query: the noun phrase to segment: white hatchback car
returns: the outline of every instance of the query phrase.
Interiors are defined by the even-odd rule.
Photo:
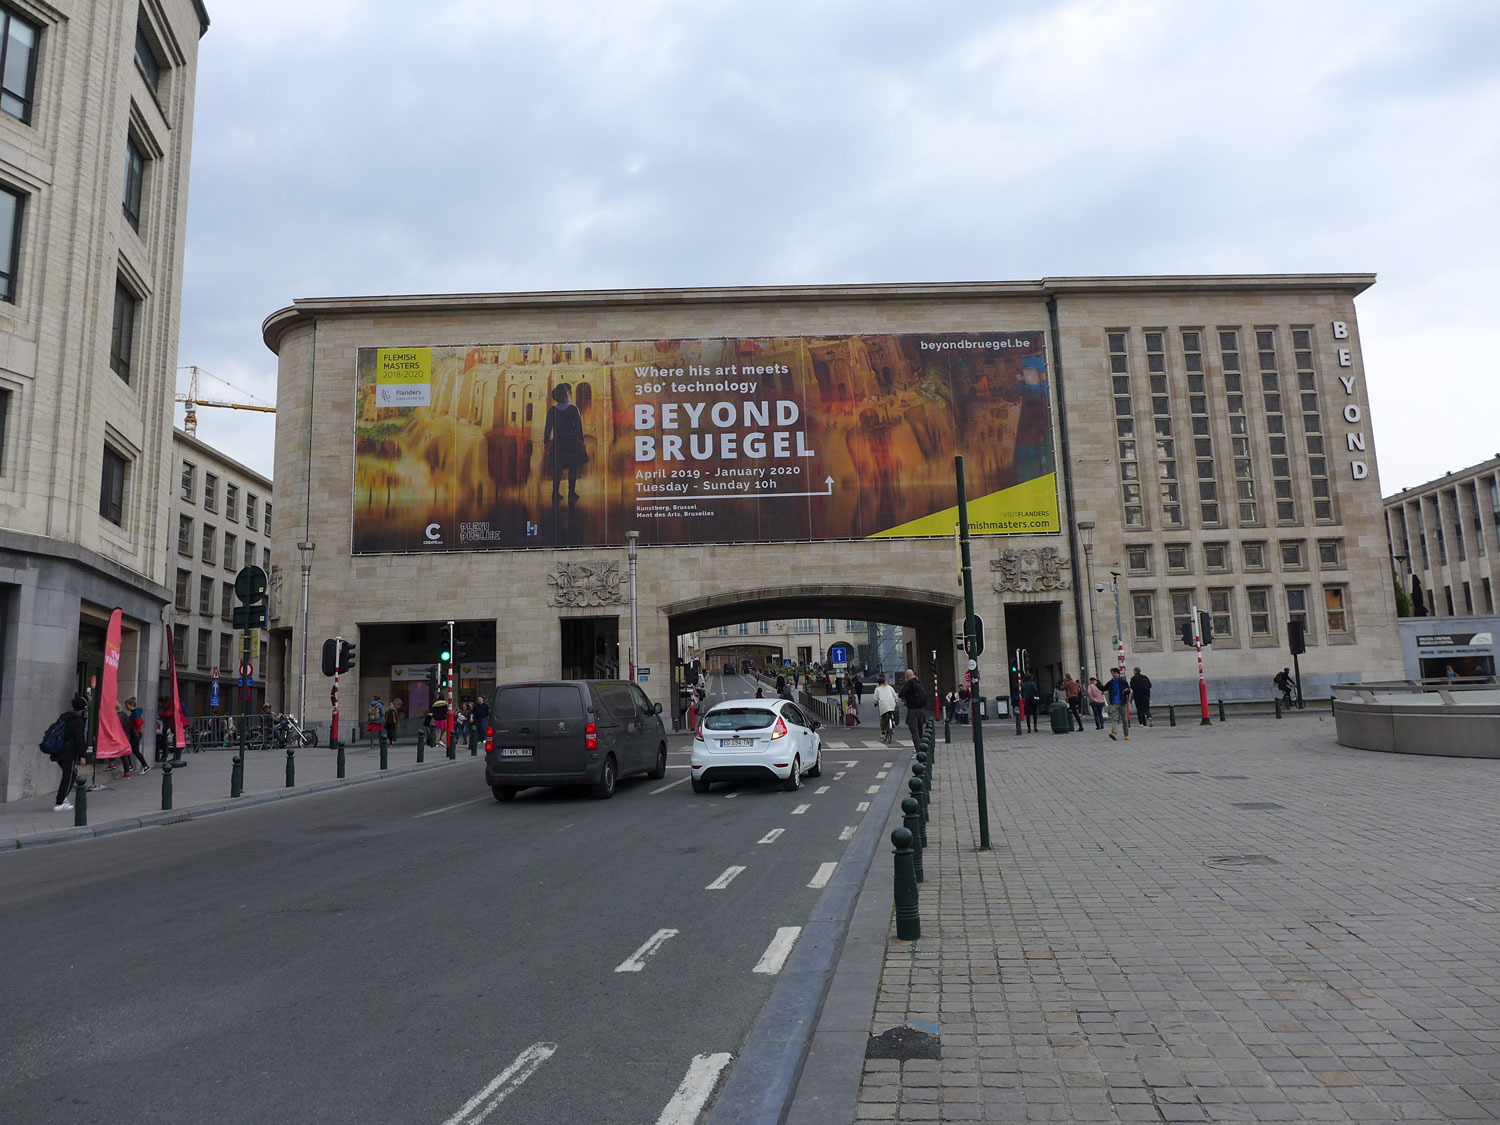
[[[691,781],[694,792],[705,793],[713,781],[749,781],[780,780],[787,791],[800,789],[803,775],[815,778],[821,775],[821,724],[789,700],[745,698],[721,702],[702,715],[694,734],[691,762]]]

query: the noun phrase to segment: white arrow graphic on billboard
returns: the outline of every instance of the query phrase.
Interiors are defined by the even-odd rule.
[[[754,492],[735,494],[712,494],[672,496],[668,495],[661,498],[673,500],[684,500],[695,499],[714,500],[756,498],[780,498],[826,496],[831,496],[835,482],[833,476],[825,478],[826,489],[818,492],[787,493],[783,492]],[[639,498],[643,500],[656,498]]]

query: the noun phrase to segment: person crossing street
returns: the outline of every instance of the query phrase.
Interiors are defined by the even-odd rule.
[[[1117,730],[1123,729],[1123,737],[1129,741],[1129,718],[1128,707],[1131,697],[1130,687],[1118,668],[1113,668],[1109,683],[1105,685],[1104,692],[1109,706],[1111,721],[1109,736],[1111,740],[1117,740]]]

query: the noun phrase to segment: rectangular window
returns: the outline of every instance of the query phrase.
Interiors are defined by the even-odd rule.
[[[1231,609],[1231,592],[1226,589],[1209,590],[1209,606],[1215,638],[1233,637],[1233,619]]]
[[[1474,611],[1473,600],[1470,581],[1464,581],[1462,584],[1462,590],[1466,614],[1472,615]]]
[[[1166,550],[1166,564],[1168,572],[1186,572],[1189,567],[1189,548],[1185,545],[1167,545]]]
[[[763,635],[769,634],[770,630],[770,623],[766,621],[762,621],[758,623],[758,632]],[[267,550],[267,561],[269,567],[269,550]]]
[[[122,279],[117,278],[115,290],[110,357],[110,366],[125,383],[130,384],[133,353],[135,324],[139,302],[126,286]]]
[[[245,505],[245,523],[247,527],[253,530],[257,528],[257,517],[258,499],[255,493],[247,493]]]
[[[830,632],[836,631],[836,623],[834,619],[825,619],[825,631]]]
[[[239,487],[231,483],[226,483],[225,500],[225,518],[231,521],[238,521]]]
[[[1342,540],[1322,540],[1318,541],[1319,562],[1321,567],[1328,568],[1339,568],[1343,566],[1342,549]]]
[[[1285,591],[1287,603],[1289,620],[1299,621],[1303,624],[1307,640],[1311,643],[1311,623],[1308,617],[1307,606],[1307,597],[1308,591],[1306,587],[1288,587]]]
[[[1485,576],[1482,580],[1482,588],[1485,612],[1490,613],[1494,613],[1494,605],[1490,578]]]
[[[205,616],[212,616],[213,609],[214,580],[210,577],[205,576],[200,578],[200,584],[198,602],[198,613]]]
[[[122,210],[132,228],[139,231],[140,223],[146,159],[134,136],[127,136],[125,178],[122,199]]]
[[[173,662],[180,667],[186,667],[186,646],[188,629],[179,626],[172,631]]]
[[[40,29],[12,13],[9,9],[0,6],[0,32],[4,32],[0,45],[0,110],[24,123],[30,123],[34,90],[36,62],[36,50]]]
[[[1184,627],[1192,623],[1192,603],[1193,595],[1192,591],[1179,591],[1171,591],[1171,599],[1173,622],[1173,634],[1176,639],[1176,643],[1180,645]]]
[[[135,56],[149,86],[153,92],[159,92],[162,67],[146,34],[143,25],[138,23],[135,45]]]
[[[1150,549],[1146,547],[1129,547],[1127,551],[1128,567],[1132,573],[1150,573]]]
[[[1345,603],[1345,592],[1343,587],[1324,587],[1324,594],[1326,623],[1329,635],[1347,633],[1347,625]]]
[[[262,551],[262,567],[269,579],[272,570],[271,559],[271,553],[269,547],[265,547]]]
[[[1245,543],[1243,547],[1244,567],[1248,571],[1266,570],[1265,555],[1265,545],[1261,543]]]
[[[179,515],[177,550],[180,555],[191,558],[193,551],[193,519],[185,515]]]
[[[197,633],[196,656],[196,664],[199,669],[205,669],[210,667],[210,648],[212,633],[209,629],[199,629]]]
[[[214,474],[205,473],[204,497],[203,504],[206,511],[216,512],[218,504],[218,477]]]
[[[1270,623],[1270,593],[1268,588],[1251,588],[1246,591],[1250,618],[1250,629],[1252,636],[1259,637],[1269,636],[1271,632]]]
[[[216,530],[212,525],[205,524],[202,528],[201,545],[201,552],[200,557],[203,562],[210,565],[214,564],[215,558]]]
[[[236,563],[237,549],[237,536],[226,531],[224,538],[223,565],[225,569],[233,569]]]
[[[247,568],[255,565],[255,544],[251,541],[247,539],[244,543],[244,554],[243,565]]]
[[[1135,628],[1136,642],[1155,640],[1153,595],[1137,593],[1131,596]]]
[[[219,641],[218,666],[222,675],[227,675],[233,663],[233,655],[232,651],[233,633],[220,633]]]
[[[126,459],[106,444],[104,449],[99,512],[102,517],[117,525],[123,525],[123,511],[127,466]]]
[[[224,582],[222,586],[221,603],[221,618],[226,621],[232,621],[234,604],[234,588],[232,583]]]
[[[1283,567],[1291,569],[1300,569],[1304,567],[1303,552],[1303,545],[1301,541],[1284,541],[1280,544],[1282,563]]]
[[[262,530],[269,536],[272,529],[272,503],[268,500],[263,507]]]
[[[1206,569],[1210,571],[1224,571],[1228,569],[1227,556],[1228,550],[1227,544],[1208,544],[1204,546],[1205,564]]]
[[[23,211],[23,196],[19,193],[0,186],[0,299],[13,304],[16,300],[16,286],[21,240],[21,226]]]
[[[182,465],[179,494],[181,500],[190,503],[195,502],[196,494],[196,467],[191,463],[184,461]]]
[[[737,628],[737,634],[743,636],[749,634],[749,623],[740,623]]]
[[[814,631],[810,619],[795,619],[794,632],[801,633],[808,633]]]
[[[190,587],[191,575],[188,570],[178,569],[176,573],[175,594],[175,608],[182,612],[189,612],[191,608],[190,597]]]
[[[722,626],[717,628],[716,633],[717,636],[728,636],[728,626]]]

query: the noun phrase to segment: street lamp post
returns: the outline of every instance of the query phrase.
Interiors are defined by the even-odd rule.
[[[1115,614],[1117,631],[1115,660],[1120,670],[1122,675],[1125,669],[1122,620],[1118,585],[1119,573],[1111,571],[1111,587],[1114,597]]]
[[[307,720],[305,708],[305,695],[307,672],[308,638],[308,617],[310,574],[315,543],[311,541],[301,541],[297,545],[301,558],[302,585],[300,638],[301,642],[301,665],[298,698],[299,724],[305,728]]]
[[[629,677],[632,682],[637,682],[638,654],[638,608],[637,597],[638,531],[630,530],[626,532],[628,560],[630,608],[630,630]]]
[[[1094,584],[1092,576],[1092,558],[1094,521],[1079,521],[1077,525],[1082,536],[1086,563],[1086,574],[1088,586],[1091,648],[1096,675],[1101,668],[1097,639],[1097,632],[1095,620],[1094,593]],[[1089,680],[1085,670],[1082,678],[1085,686]]]

